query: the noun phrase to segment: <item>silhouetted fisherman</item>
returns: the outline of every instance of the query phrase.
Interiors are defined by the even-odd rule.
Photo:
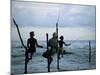
[[[49,38],[48,45],[48,50],[44,52],[42,56],[45,58],[46,58],[50,59],[49,64],[50,65],[53,59],[54,54],[57,52],[57,42],[58,44],[57,39],[57,33],[55,32],[54,31],[53,36],[50,40]]]
[[[57,53],[57,43],[58,45],[57,36],[58,36],[56,32],[55,33],[54,31],[53,36],[50,40],[49,38],[48,46],[51,54],[50,61],[50,65],[53,59],[54,54]]]
[[[63,58],[63,44],[66,46],[68,46],[72,44],[67,44],[63,41],[64,39],[64,37],[62,36],[60,36],[60,40],[58,41],[59,45],[59,57],[61,54]],[[60,60],[60,57],[59,58]]]
[[[30,37],[27,41],[28,54],[28,58],[31,59],[32,59],[33,52],[34,54],[36,51],[36,47],[44,48],[43,47],[43,46],[38,45],[37,41],[34,37],[35,35],[33,31],[31,32],[30,33]],[[29,54],[30,54],[30,55],[29,56]]]

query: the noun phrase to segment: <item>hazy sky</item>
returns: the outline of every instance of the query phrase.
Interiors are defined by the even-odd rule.
[[[95,16],[96,12],[96,7],[94,6],[75,5],[67,4],[54,4],[42,3],[26,2],[22,2],[24,1],[20,2],[12,1],[12,16],[16,21],[19,26],[19,28],[20,26],[23,32],[22,34],[27,33],[27,37],[28,35],[29,37],[28,33],[32,30],[35,31],[37,35],[35,36],[37,36],[41,35],[40,37],[36,37],[41,40],[45,37],[45,33],[47,32],[51,35],[55,30],[55,25],[57,21],[58,17],[59,14],[59,20],[58,22],[59,26],[59,35],[64,35],[65,37],[65,39],[72,40],[78,39],[85,40],[94,40],[95,38],[95,32],[96,18],[96,14]],[[13,34],[12,36],[14,39],[15,35],[15,34],[13,22],[12,23],[12,28]],[[26,35],[24,35],[22,36],[26,36]],[[23,38],[27,39],[25,37]],[[28,26],[28,31],[27,29]],[[39,28],[41,29],[38,29]],[[38,34],[39,32],[39,35]]]

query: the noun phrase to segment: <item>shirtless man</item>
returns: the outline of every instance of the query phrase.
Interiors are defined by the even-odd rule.
[[[38,45],[37,40],[33,37],[35,36],[33,31],[31,32],[30,33],[30,37],[27,41],[28,54],[29,59],[32,59],[32,55],[36,52],[36,47],[44,48],[43,47],[43,46]],[[29,54],[30,54],[30,55],[29,56]]]
[[[64,41],[63,42],[64,38],[63,36],[60,36],[60,40],[58,41],[59,45],[59,57],[61,54],[63,58],[63,44],[66,46],[72,45],[70,44],[66,44]]]

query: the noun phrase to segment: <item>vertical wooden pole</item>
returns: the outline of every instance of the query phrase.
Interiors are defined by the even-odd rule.
[[[89,39],[89,63],[91,63],[91,41]]]
[[[58,10],[58,16],[56,24],[56,28],[57,36],[57,68],[59,71],[59,55],[58,42],[58,24],[60,16],[60,7]]]
[[[56,27],[57,37],[57,68],[59,71],[59,54],[58,43],[58,23],[56,23]]]
[[[50,55],[47,60],[48,66],[48,72],[50,72]],[[49,50],[48,47],[48,33],[46,33],[46,37],[47,43],[47,50]]]
[[[27,74],[27,65],[29,60],[28,57],[28,52],[26,50],[25,55],[25,69],[24,74]]]

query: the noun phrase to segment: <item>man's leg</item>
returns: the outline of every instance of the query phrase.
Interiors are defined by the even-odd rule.
[[[59,60],[60,58],[61,52],[61,48],[59,48],[58,55]]]
[[[48,58],[50,59],[49,63],[50,61],[50,65],[53,60],[53,58],[52,57]]]
[[[61,55],[63,58],[63,48],[61,48]]]
[[[33,53],[32,51],[30,54],[30,61],[32,59]]]

